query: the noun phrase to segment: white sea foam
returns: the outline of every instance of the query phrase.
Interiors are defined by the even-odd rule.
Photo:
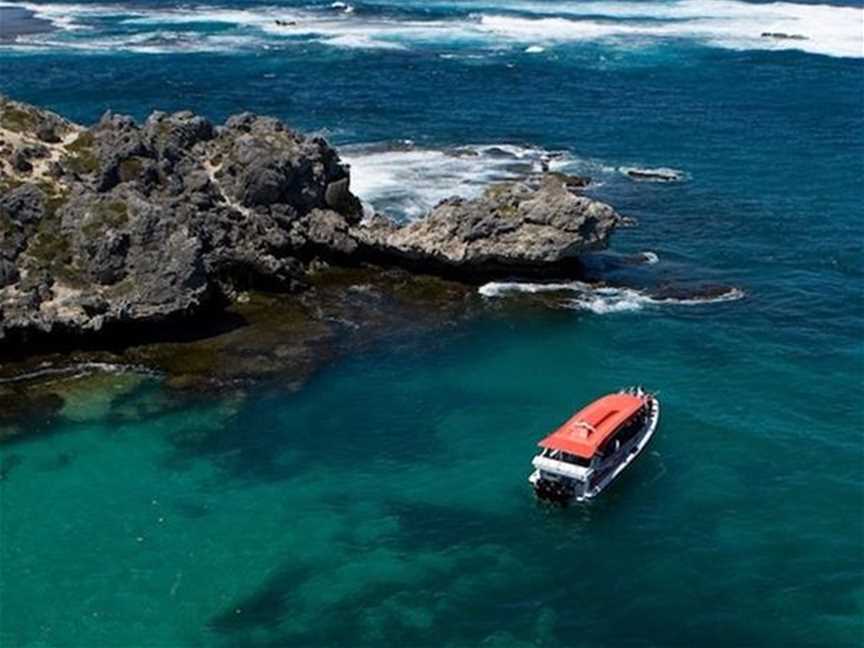
[[[601,171],[601,165],[578,159],[565,152],[555,152],[536,147],[501,144],[472,145],[443,149],[417,148],[411,142],[399,145],[375,146],[349,146],[341,148],[341,156],[351,167],[351,188],[360,198],[380,211],[399,217],[410,219],[422,215],[443,199],[456,195],[469,198],[478,196],[490,183],[518,178],[541,171],[544,163],[554,170],[566,170],[592,173]]]
[[[563,300],[559,303],[563,307],[576,310],[584,310],[599,314],[615,313],[641,310],[650,306],[677,305],[695,305],[714,304],[739,300],[744,297],[744,292],[737,288],[730,288],[724,292],[710,296],[686,298],[660,297],[633,288],[621,287],[597,286],[578,281],[560,283],[502,282],[492,282],[485,284],[478,289],[478,293],[488,298],[494,298],[520,294],[561,293]]]
[[[334,9],[340,10],[346,13],[353,13],[354,7],[344,2],[338,1],[331,3],[330,7]]]
[[[832,56],[861,58],[864,54],[863,8],[780,2],[758,4],[736,0],[708,0],[592,2],[501,2],[489,1],[473,3],[446,3],[475,13],[447,19],[432,20],[368,19],[351,13],[352,6],[341,1],[320,8],[286,8],[270,4],[252,5],[243,10],[209,5],[183,5],[173,8],[140,10],[130,3],[125,6],[65,3],[0,2],[0,6],[14,6],[28,9],[63,30],[100,29],[91,19],[109,17],[130,25],[181,25],[216,22],[259,31],[272,38],[309,36],[332,46],[369,48],[371,43],[383,42],[379,47],[429,45],[441,48],[468,44],[495,49],[512,44],[530,53],[556,42],[603,41],[634,47],[670,40],[691,40],[713,47],[768,50],[791,49]],[[803,39],[762,38],[764,32],[802,35]],[[292,24],[276,24],[277,20]]]
[[[856,7],[842,7],[781,2],[757,4],[735,0],[683,0],[679,2],[564,3],[555,6],[556,17],[521,17],[510,15],[480,15],[480,27],[501,37],[524,41],[570,41],[608,39],[660,39],[675,38],[694,39],[713,46],[735,49],[795,49],[807,52],[842,57],[864,57],[864,37],[862,33],[863,9]],[[803,35],[805,40],[762,38],[763,31]],[[529,3],[519,8],[542,10],[543,5]]]
[[[321,39],[318,41],[324,44],[337,47],[363,49],[381,49],[398,50],[405,49],[405,46],[399,43],[382,40],[377,40],[361,34],[346,34],[344,35]]]
[[[82,362],[68,365],[55,366],[49,363],[45,363],[37,369],[9,377],[0,378],[0,384],[7,384],[25,382],[38,379],[57,378],[76,378],[99,373],[119,374],[126,373],[135,373],[144,375],[157,376],[162,375],[158,372],[145,366],[102,362]]]
[[[621,166],[618,170],[623,174],[637,180],[652,182],[678,182],[687,179],[687,175],[684,171],[667,167]]]
[[[537,45],[533,45],[528,47],[524,50],[527,53],[532,54],[541,53],[545,51],[545,48]]]
[[[35,51],[49,49],[67,49],[83,52],[101,52],[124,51],[142,54],[164,54],[180,52],[192,53],[237,51],[244,49],[256,49],[267,44],[252,36],[236,36],[217,34],[203,35],[199,32],[159,30],[119,36],[112,36],[66,41],[38,35],[31,37],[20,37],[11,47],[19,51]]]
[[[646,265],[656,265],[659,261],[659,256],[655,252],[651,251],[645,251],[641,253],[641,257],[643,258]]]

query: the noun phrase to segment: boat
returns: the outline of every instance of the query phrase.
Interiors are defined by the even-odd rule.
[[[630,387],[619,392],[603,396],[581,409],[551,434],[539,441],[540,453],[531,461],[534,469],[529,478],[537,496],[543,500],[564,504],[574,501],[581,502],[593,499],[602,492],[630,465],[646,446],[655,433],[659,421],[660,405],[656,395],[646,391],[641,387]]]

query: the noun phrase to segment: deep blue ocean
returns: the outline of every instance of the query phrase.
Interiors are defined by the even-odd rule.
[[[576,286],[542,310],[510,318],[482,316],[430,334],[403,335],[330,364],[295,394],[271,386],[178,404],[156,379],[121,375],[73,392],[49,432],[0,448],[7,470],[0,484],[0,646],[95,646],[278,646],[849,647],[864,645],[864,294],[864,73],[861,4],[692,0],[544,1],[540,0],[281,2],[134,2],[22,3],[5,1],[40,31],[0,42],[0,92],[91,124],[108,108],[143,118],[152,110],[192,109],[217,121],[244,109],[278,116],[297,128],[324,134],[352,165],[352,186],[366,203],[407,220],[452,193],[475,194],[491,180],[519,175],[550,156],[556,169],[592,175],[591,192],[640,224],[617,233],[607,257],[640,255],[645,262],[623,273],[615,290]],[[538,506],[526,482],[535,442],[583,403],[634,382],[660,391],[664,418],[649,451],[595,504],[561,509]],[[711,284],[727,287],[718,300],[664,300],[656,287]],[[631,167],[675,169],[679,183],[635,182],[625,174]],[[538,285],[486,287],[490,307]],[[806,40],[763,39],[762,32],[801,34]]]

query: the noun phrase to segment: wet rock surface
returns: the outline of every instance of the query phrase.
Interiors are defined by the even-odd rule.
[[[517,271],[524,274],[556,268],[573,261],[585,253],[605,248],[610,235],[622,219],[611,206],[584,196],[573,190],[572,184],[582,185],[562,174],[545,174],[534,183],[528,181],[504,183],[489,187],[480,198],[472,200],[453,198],[441,202],[424,218],[399,227],[384,217],[377,217],[354,231],[362,244],[383,256],[422,266],[444,268],[465,276],[489,276]]]

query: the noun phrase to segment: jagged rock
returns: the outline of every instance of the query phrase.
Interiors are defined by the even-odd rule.
[[[15,153],[12,158],[12,166],[17,171],[28,175],[34,169],[28,155],[24,151],[19,149]]]
[[[403,258],[416,263],[428,262],[473,274],[506,269],[530,269],[548,266],[567,261],[587,252],[605,247],[609,236],[621,219],[611,206],[574,193],[560,176],[550,174],[535,188],[521,182],[493,185],[477,200],[454,198],[443,201],[425,218],[400,226],[381,218],[374,219],[364,226],[355,228],[354,233],[366,248],[385,256]]]
[[[349,183],[349,178],[346,177],[329,183],[326,187],[324,196],[326,205],[332,209],[340,213],[358,216],[362,214],[362,205],[357,197],[350,192]]]
[[[37,137],[40,141],[51,144],[60,142],[61,138],[58,134],[58,129],[57,124],[47,120],[39,125],[38,126],[35,131]]]
[[[44,212],[44,195],[37,187],[28,184],[17,187],[0,195],[0,213],[12,221],[26,226],[37,223],[41,218]]]
[[[14,283],[19,279],[19,273],[17,267],[11,261],[0,258],[0,287],[4,287]]]
[[[211,139],[214,134],[213,125],[206,119],[187,111],[183,111],[169,115],[159,112],[153,113],[147,120],[143,129],[145,138],[149,141],[160,158],[173,163],[183,158],[195,144]]]
[[[327,201],[328,188],[340,181],[348,182],[348,170],[340,161],[335,151],[321,138],[307,138],[293,131],[277,120],[244,114],[229,119],[215,142],[214,151],[219,162],[216,176],[228,195],[245,207],[253,209],[268,208],[281,204],[289,205],[302,214],[317,208],[331,208],[340,210],[347,216],[359,217],[362,211],[356,198],[350,200],[346,187],[342,192],[337,185],[330,190],[331,203]]]
[[[330,253],[347,257],[351,255],[357,250],[358,244],[351,232],[349,224],[341,214],[328,210],[316,209],[309,213],[300,223],[301,228],[310,243]]]

